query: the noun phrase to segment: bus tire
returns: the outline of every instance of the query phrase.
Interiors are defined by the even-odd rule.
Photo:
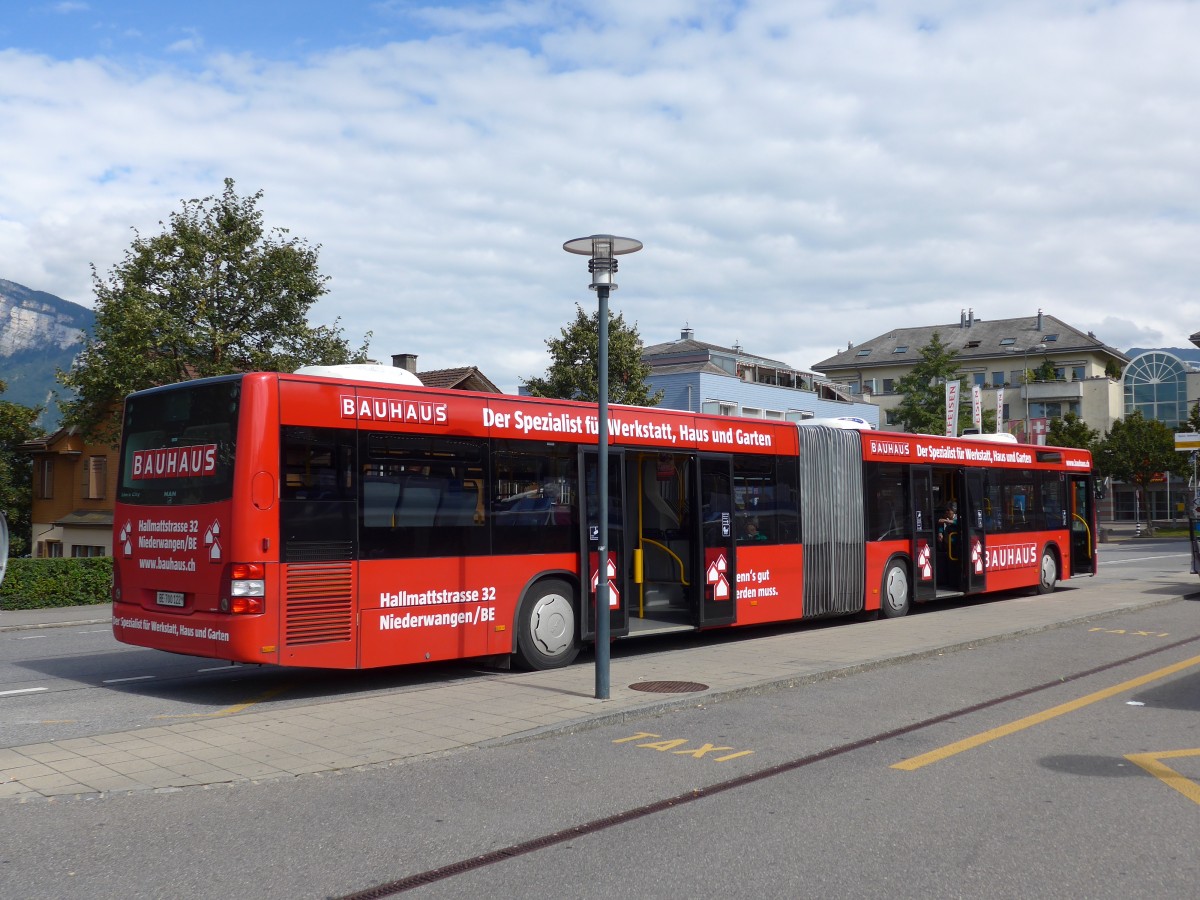
[[[1048,546],[1043,549],[1039,569],[1038,581],[1035,590],[1038,595],[1045,595],[1054,591],[1058,577],[1058,566],[1056,556],[1053,550]]]
[[[911,589],[908,567],[904,560],[898,558],[890,561],[885,569],[882,582],[880,614],[885,618],[897,618],[905,616],[910,611],[911,601]]]
[[[574,660],[579,651],[575,593],[567,582],[556,579],[547,579],[534,585],[520,604],[516,623],[517,637],[516,655],[520,666],[532,670],[543,670],[566,666]]]

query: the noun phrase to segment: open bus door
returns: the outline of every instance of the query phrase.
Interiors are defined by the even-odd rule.
[[[986,591],[986,572],[984,564],[986,549],[985,508],[986,491],[985,486],[985,471],[972,469],[966,471],[966,507],[962,512],[965,518],[966,532],[966,541],[964,549],[964,591],[969,594]]]
[[[1071,506],[1070,535],[1070,575],[1095,574],[1097,570],[1096,547],[1096,525],[1093,483],[1090,475],[1070,475],[1070,502]]]
[[[699,544],[703,552],[697,555],[698,570],[692,581],[700,591],[699,602],[694,606],[695,625],[702,627],[731,624],[736,620],[736,570],[732,458],[727,455],[700,457],[697,486],[702,514],[697,521]]]
[[[914,599],[919,602],[935,599],[937,595],[937,586],[936,517],[934,509],[932,470],[930,466],[912,466],[910,474],[910,490],[913,544],[912,551],[913,567]]]
[[[617,637],[629,634],[629,602],[633,594],[630,575],[632,563],[626,542],[625,517],[626,504],[624,470],[625,453],[623,449],[610,449],[608,461],[608,509],[607,562],[602,564],[598,557],[600,538],[597,469],[598,450],[580,448],[581,464],[580,504],[585,513],[581,518],[581,604],[583,611],[580,617],[582,640],[593,640],[596,633],[596,589],[599,577],[607,577],[609,585],[610,636]]]

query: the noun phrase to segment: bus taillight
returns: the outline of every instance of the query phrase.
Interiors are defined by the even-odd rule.
[[[222,610],[237,615],[263,613],[265,590],[265,566],[261,563],[233,563],[230,568],[230,579],[229,594],[227,598],[222,598]]]

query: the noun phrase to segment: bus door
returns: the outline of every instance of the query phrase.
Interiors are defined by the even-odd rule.
[[[1070,475],[1070,509],[1071,513],[1070,530],[1070,575],[1096,574],[1096,543],[1094,495],[1091,476],[1083,475]]]
[[[607,577],[609,589],[610,636],[615,637],[629,634],[629,602],[632,595],[632,554],[626,546],[625,509],[624,449],[610,449],[608,461],[608,509],[607,562],[599,561],[600,525],[597,467],[598,451],[581,448],[581,472],[580,497],[581,509],[585,511],[581,518],[581,604],[585,610],[581,618],[581,640],[594,639],[596,631],[596,590],[599,578]]]
[[[695,623],[694,612],[702,593],[697,584],[697,545],[695,516],[698,505],[695,498],[697,454],[631,450],[626,453],[626,477],[632,498],[629,504],[630,522],[627,531],[634,559],[633,595],[627,604],[633,632],[692,627]]]
[[[963,591],[967,593],[981,592],[986,590],[985,556],[986,552],[986,535],[984,510],[986,495],[984,470],[966,470],[966,483],[965,506],[959,510],[964,519],[964,529],[965,543],[963,549],[964,559]]]
[[[697,587],[693,594],[699,602],[693,607],[696,625],[702,627],[734,623],[736,616],[736,569],[732,457],[728,455],[701,455],[699,462],[696,487],[701,515],[697,517],[698,545],[703,551],[697,555],[693,584]]]
[[[910,486],[913,545],[912,546],[914,598],[918,603],[936,598],[938,555],[936,551],[936,518],[934,507],[932,469],[928,466],[912,466],[910,476]]]

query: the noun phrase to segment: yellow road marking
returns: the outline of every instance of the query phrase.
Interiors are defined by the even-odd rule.
[[[252,706],[270,699],[290,689],[290,684],[268,691],[246,702],[209,713],[197,713],[174,715],[164,715],[156,716],[157,719],[177,719],[188,718],[221,717],[236,714]]]
[[[891,768],[907,771],[912,771],[1050,720],[1127,691],[1161,679],[1200,664],[1200,655],[1189,659],[1040,712],[917,756],[893,764]]]
[[[1200,749],[1191,749],[1152,753],[1127,754],[1125,758],[1136,764],[1194,802],[1200,805],[1200,785],[1160,762],[1163,759],[1200,756]]]

